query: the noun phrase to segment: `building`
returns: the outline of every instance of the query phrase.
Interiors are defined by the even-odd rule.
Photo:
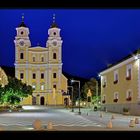
[[[32,98],[31,96],[25,99],[23,99],[22,104],[27,104],[48,105],[64,105],[64,102],[67,98],[67,102],[69,100],[69,96],[63,96],[63,92],[67,93],[67,79],[62,73],[62,42],[63,42],[60,35],[60,29],[57,25],[55,21],[55,15],[53,18],[53,22],[51,26],[48,31],[49,36],[45,47],[40,47],[42,46],[38,45],[34,47],[31,46],[31,42],[29,36],[29,28],[25,25],[24,21],[24,17],[22,15],[22,21],[20,25],[16,29],[17,33],[14,41],[15,45],[15,74],[16,78],[20,79],[25,83],[32,86],[34,90],[33,93]]]
[[[0,67],[0,85],[3,87],[8,84],[8,78],[4,70]]]
[[[122,113],[124,109],[128,109],[130,113],[131,114],[136,115],[140,115],[140,55],[139,50],[138,50],[133,53],[134,54],[128,56],[117,63],[111,66],[104,70],[100,73],[101,81],[101,93],[102,105],[102,109],[107,109],[108,111]]]

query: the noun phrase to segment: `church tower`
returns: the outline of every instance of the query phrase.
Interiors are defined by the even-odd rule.
[[[28,64],[28,49],[31,45],[31,43],[29,37],[29,28],[25,25],[24,20],[24,15],[22,15],[22,21],[20,25],[16,28],[16,36],[14,41],[15,45],[15,74],[16,78],[21,79],[22,81],[27,83],[28,81],[28,68],[27,70]]]
[[[61,54],[62,48],[62,43],[63,41],[61,40],[60,33],[60,29],[56,23],[55,19],[55,15],[53,15],[53,22],[51,26],[48,31],[48,35],[49,35],[46,45],[48,47],[49,57],[48,65],[49,67],[49,75],[50,75],[54,76],[52,78],[52,82],[48,82],[51,83],[54,85],[50,85],[50,89],[55,88],[60,94],[61,90],[61,82],[62,66],[62,52]]]

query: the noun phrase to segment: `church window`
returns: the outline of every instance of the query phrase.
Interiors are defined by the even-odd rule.
[[[53,78],[56,78],[56,73],[53,73]]]
[[[33,57],[33,62],[35,62],[35,57]]]
[[[20,59],[24,59],[24,55],[22,51],[20,54]]]
[[[32,76],[33,76],[33,79],[36,79],[36,74],[34,72]]]
[[[41,73],[41,79],[44,79],[44,73]]]
[[[53,59],[56,59],[56,53],[53,53]]]
[[[24,74],[22,73],[20,73],[20,79],[23,79],[24,78]]]
[[[54,84],[53,87],[54,88],[56,89],[56,84]]]
[[[44,57],[41,57],[41,61],[44,62]]]

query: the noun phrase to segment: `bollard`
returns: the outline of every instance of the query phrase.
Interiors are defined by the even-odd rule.
[[[112,128],[112,121],[110,120],[107,125],[107,128]]]
[[[114,115],[112,115],[111,119],[115,119]]]
[[[52,122],[50,121],[49,120],[47,127],[48,130],[52,130],[53,128]]]
[[[102,112],[101,114],[100,112],[100,118],[104,117],[103,116]]]
[[[38,120],[38,119],[34,121],[33,124],[33,128],[36,130],[42,130],[42,125],[41,120]]]
[[[135,121],[134,120],[130,120],[129,127],[134,127],[135,125]]]
[[[137,118],[135,118],[135,124],[139,124],[139,119]]]
[[[0,131],[4,131],[4,129],[1,125],[0,127]]]

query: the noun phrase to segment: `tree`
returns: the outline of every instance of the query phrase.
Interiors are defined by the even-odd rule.
[[[95,97],[98,91],[96,90],[98,90],[97,85],[98,87],[98,82],[95,78],[91,78],[88,82],[85,82],[84,87],[83,85],[81,92],[82,94],[82,98],[86,100],[87,100],[87,95],[89,88],[91,92],[91,94],[92,98],[94,95]]]
[[[31,86],[30,85],[26,85],[26,83],[22,83],[22,81],[17,79],[18,78],[8,77],[8,84],[6,85],[5,86],[2,93],[3,93],[1,97],[1,103],[12,104],[10,105],[19,104],[21,100],[21,98],[28,97],[30,95],[32,95],[32,91],[33,91]]]

